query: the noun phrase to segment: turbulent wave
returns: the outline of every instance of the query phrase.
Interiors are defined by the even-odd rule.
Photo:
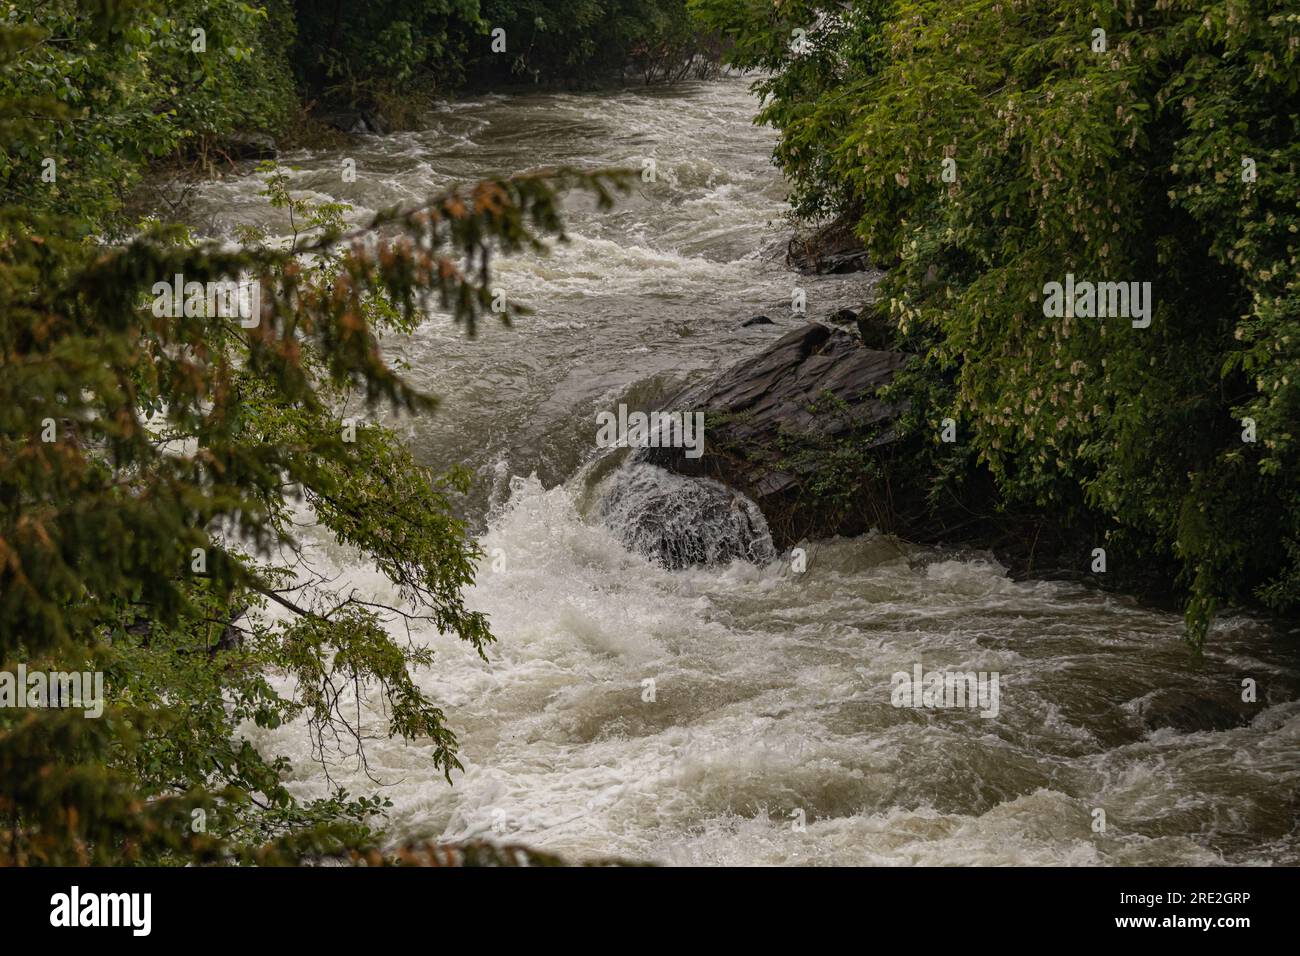
[[[711,480],[675,475],[651,464],[631,463],[615,472],[607,481],[601,497],[601,519],[617,533],[626,547],[669,568],[724,564],[737,559],[763,564],[775,559],[776,555],[766,521],[757,506],[745,496]]]
[[[579,858],[615,854],[672,863],[826,863],[1171,864],[1300,860],[1293,824],[1300,718],[1293,671],[1270,650],[1262,627],[1245,620],[1227,622],[1199,667],[1188,657],[1177,618],[1064,584],[1013,582],[996,563],[949,559],[878,536],[813,544],[803,575],[781,562],[669,569],[627,548],[618,533],[582,515],[577,488],[517,478],[480,544],[505,559],[498,571],[483,567],[470,604],[488,613],[499,640],[487,665],[457,642],[429,631],[415,636],[437,651],[436,665],[418,681],[447,711],[462,740],[465,770],[450,788],[429,765],[423,747],[382,739],[368,743],[369,767],[394,803],[390,837],[515,839]],[[1213,731],[1156,726],[1140,704],[1153,687],[1174,688],[1184,700],[1207,699],[1238,683],[1241,655],[1253,654],[1249,672],[1292,688],[1291,699],[1263,705],[1241,724]],[[891,676],[917,663],[1002,673],[1001,719],[987,722],[974,713],[896,708],[890,702]],[[258,745],[293,757],[303,796],[326,793],[325,775],[311,764],[301,728],[249,732]],[[383,581],[354,567],[355,558],[321,535],[314,557],[335,564],[354,586],[384,594]],[[356,793],[375,787],[364,772],[350,765],[333,768],[334,779]],[[1108,814],[1105,833],[1092,830],[1097,807]]]

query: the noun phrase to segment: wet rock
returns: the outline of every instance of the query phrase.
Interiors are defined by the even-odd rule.
[[[364,109],[361,113],[369,131],[375,134],[386,135],[392,131],[392,125],[384,114],[375,109]]]
[[[741,328],[763,325],[771,325],[775,324],[771,319],[763,315],[757,315],[747,320],[741,324]]]
[[[376,110],[364,108],[324,112],[318,116],[319,120],[344,132],[355,135],[376,134],[387,134],[391,127],[385,118]]]
[[[234,161],[273,159],[279,154],[276,142],[270,135],[256,132],[236,132],[225,138],[220,147],[222,151]]]
[[[878,517],[854,507],[852,515],[837,513],[804,491],[823,484],[829,472],[844,463],[835,457],[845,450],[858,455],[888,444],[896,438],[892,423],[902,409],[876,399],[876,393],[910,357],[904,353],[863,348],[855,334],[814,322],[783,336],[761,353],[730,368],[713,381],[684,391],[664,405],[670,411],[705,412],[704,454],[690,459],[683,448],[663,447],[638,449],[637,458],[680,474],[710,478],[743,492],[762,508],[779,548],[808,535],[857,533],[877,522]],[[864,487],[864,499],[875,500],[879,495]]]
[[[869,349],[892,350],[897,339],[896,331],[879,306],[864,308],[856,317],[855,323],[861,343]]]
[[[868,255],[848,220],[841,219],[819,228],[797,235],[790,240],[787,249],[786,262],[789,267],[803,274],[838,274],[862,271],[869,267]]]
[[[624,546],[672,570],[694,565],[724,564],[739,559],[761,564],[776,558],[769,529],[759,508],[745,497],[713,480],[677,475],[653,465],[631,461],[606,479],[600,510],[602,521],[620,536]]]
[[[355,111],[333,111],[319,114],[318,119],[322,122],[346,133],[353,134],[364,134],[370,132],[362,115]]]
[[[883,351],[893,351],[897,337],[894,329],[878,306],[868,306],[859,311],[847,308],[841,309],[826,316],[824,321],[833,325],[855,329],[860,340],[867,348]]]
[[[1251,706],[1242,702],[1238,694],[1226,691],[1222,693],[1198,693],[1187,688],[1161,688],[1135,702],[1133,708],[1142,725],[1149,730],[1169,728],[1185,733],[1225,730],[1246,725],[1254,715]]]

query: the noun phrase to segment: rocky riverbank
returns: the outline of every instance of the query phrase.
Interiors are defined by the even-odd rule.
[[[705,451],[696,458],[677,446],[643,448],[636,454],[640,462],[738,491],[760,508],[778,550],[833,536],[852,536],[874,529],[920,544],[989,551],[1017,577],[1077,580],[1131,593],[1162,606],[1169,604],[1172,583],[1157,571],[1127,569],[1122,573],[1100,574],[1093,571],[1094,549],[1105,545],[1105,529],[1086,517],[1069,517],[1029,507],[1010,507],[998,499],[991,477],[979,466],[969,466],[958,482],[937,473],[925,443],[939,440],[902,427],[909,400],[884,394],[913,356],[892,346],[893,334],[867,310],[858,313],[845,309],[793,330],[754,356],[739,361],[710,380],[682,390],[664,403],[665,409],[703,411],[706,423]],[[735,548],[717,555],[723,561],[744,552]]]
[[[777,546],[785,548],[806,537],[861,533],[874,523],[891,524],[886,506],[891,495],[882,487],[863,487],[858,506],[826,510],[825,495],[809,494],[809,489],[824,486],[843,451],[876,453],[898,439],[893,424],[900,410],[877,395],[909,358],[906,353],[866,348],[854,333],[816,321],[786,334],[761,353],[730,368],[713,380],[686,390],[669,400],[667,408],[701,410],[705,413],[707,441],[700,457],[688,457],[680,447],[647,448],[642,451],[643,460],[680,474],[713,479],[743,492],[763,509]]]

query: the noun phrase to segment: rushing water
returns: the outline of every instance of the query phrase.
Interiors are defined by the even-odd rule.
[[[1015,581],[983,556],[933,551],[873,535],[811,544],[807,571],[793,574],[788,558],[668,571],[636,552],[627,499],[658,479],[642,475],[615,495],[595,480],[594,413],[623,401],[641,408],[763,346],[803,321],[789,314],[792,287],[804,286],[813,315],[864,301],[873,276],[797,278],[780,264],[784,184],[768,162],[772,134],[749,124],[755,105],[743,81],[730,79],[663,92],[487,97],[440,108],[422,131],[367,139],[344,151],[289,156],[301,194],[352,202],[358,216],[481,175],[565,163],[591,167],[656,161],[657,177],[606,215],[580,197],[567,206],[571,242],[551,255],[500,262],[497,284],[537,312],[511,329],[486,326],[473,341],[436,316],[412,337],[388,343],[417,383],[444,399],[438,414],[402,424],[423,459],[439,467],[463,462],[479,475],[467,511],[498,571],[484,566],[467,599],[489,615],[499,641],[486,664],[459,642],[432,632],[415,635],[437,650],[436,664],[418,678],[460,735],[464,768],[448,786],[420,742],[368,741],[369,774],[348,762],[330,770],[353,794],[383,789],[392,800],[390,837],[519,841],[576,859],[614,855],[674,863],[917,863],[1124,864],[1300,862],[1300,682],[1294,638],[1242,617],[1219,622],[1203,659],[1187,651],[1177,617],[1075,585]],[[929,668],[999,673],[999,715],[891,706],[891,674]],[[258,182],[245,175],[203,187],[191,205],[191,220],[205,233],[227,236],[240,223],[282,226],[257,197]],[[249,732],[258,745],[292,757],[300,796],[324,795],[328,778],[312,760],[303,726]],[[387,582],[323,535],[311,539],[313,558],[362,591],[395,601]],[[1244,678],[1257,682],[1259,704],[1240,703]],[[771,315],[775,326],[737,327],[754,313]],[[342,159],[356,160],[357,182],[342,182]]]

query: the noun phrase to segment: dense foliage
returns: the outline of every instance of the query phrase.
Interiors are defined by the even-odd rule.
[[[557,2],[553,0],[380,0],[364,4],[278,0],[184,0],[174,3],[51,0],[34,5],[0,0],[0,21],[9,24],[3,41],[10,66],[0,78],[0,98],[30,100],[38,112],[13,118],[0,149],[0,197],[38,209],[77,210],[87,231],[133,225],[118,214],[148,167],[160,161],[196,163],[205,171],[227,160],[231,142],[258,133],[296,133],[305,111],[361,107],[403,122],[430,96],[471,80],[480,84],[599,81],[626,71],[647,81],[681,78],[687,68],[708,69],[719,53],[688,16],[685,0]],[[29,175],[31,164],[54,160],[53,181]],[[112,43],[96,40],[106,27],[116,31]]]
[[[406,639],[405,625],[421,620],[483,652],[492,639],[485,619],[460,598],[480,556],[451,509],[461,476],[436,476],[418,464],[392,430],[374,422],[381,407],[408,412],[434,401],[410,388],[379,352],[379,333],[413,328],[428,296],[469,326],[490,307],[488,253],[537,247],[542,236],[560,233],[556,191],[581,184],[608,201],[611,177],[563,173],[486,182],[382,214],[361,233],[344,234],[339,206],[311,207],[288,193],[286,175],[268,165],[265,193],[297,229],[288,248],[249,233],[239,248],[194,242],[180,230],[155,225],[121,246],[85,236],[114,210],[94,196],[97,148],[121,148],[124,135],[171,143],[178,119],[131,113],[132,90],[110,84],[87,101],[54,95],[30,76],[33,62],[66,63],[70,44],[46,52],[50,35],[0,26],[0,134],[23,147],[6,153],[8,194],[24,201],[0,207],[0,675],[8,682],[0,712],[0,853],[5,863],[158,862],[213,859],[281,862],[343,852],[369,843],[368,821],[383,801],[338,793],[304,804],[285,788],[286,761],[254,748],[240,729],[305,719],[320,757],[364,760],[363,737],[377,733],[425,741],[435,765],[448,775],[457,765],[455,735],[413,676],[433,655]],[[378,567],[400,598],[390,606],[336,588],[308,559],[296,530],[307,506],[330,533]],[[166,33],[151,6],[137,4],[123,17],[71,13],[65,23],[91,57]],[[77,706],[54,706],[11,678],[31,672],[103,674],[103,715],[89,715],[90,687],[82,685]],[[246,307],[196,294],[188,283],[242,283]],[[83,122],[111,131],[124,121],[107,145],[67,136],[60,124]],[[358,700],[369,693],[384,705],[382,726],[360,725]],[[57,180],[42,181],[42,150],[56,159]],[[131,83],[155,77],[147,54]],[[165,290],[177,275],[187,284],[176,298]]]
[[[1300,175],[1300,11],[1285,0],[1129,0],[1117,4],[1070,0],[919,0],[835,4],[692,0],[703,16],[735,39],[734,62],[773,71],[759,86],[772,97],[762,115],[783,133],[777,156],[796,185],[798,210],[808,216],[849,216],[876,259],[892,267],[883,292],[891,318],[926,362],[908,386],[938,464],[950,472],[988,468],[1007,502],[1032,502],[1064,520],[1085,513],[1105,519],[1112,562],[1171,563],[1188,598],[1189,634],[1198,642],[1220,602],[1257,601],[1285,614],[1300,611]],[[1068,274],[1094,281],[1152,282],[1155,307],[1150,327],[1136,329],[1127,317],[1047,316],[1046,285]],[[956,447],[937,442],[944,416],[960,424]],[[803,50],[790,39],[799,28],[808,32]]]
[[[694,64],[702,69],[717,61],[717,52],[688,13],[684,0],[387,0],[360,5],[338,1],[327,4],[295,2],[298,39],[293,59],[309,86],[354,102],[384,96],[411,86],[416,79],[425,90],[432,83],[443,87],[469,79],[479,83],[600,80],[631,70],[646,81],[673,78]]]
[[[0,21],[10,24],[0,41],[6,67],[0,78],[0,100],[30,103],[30,113],[11,111],[0,147],[0,198],[32,209],[76,211],[86,231],[105,228],[150,162],[183,153],[205,156],[218,139],[234,130],[275,130],[282,126],[296,107],[292,78],[281,52],[292,39],[292,24],[255,5],[227,0],[189,0],[136,10],[132,4],[112,4],[98,10],[76,0],[53,0],[30,7],[21,3],[0,3]],[[115,29],[113,42],[102,41],[103,29]]]
[[[705,70],[718,59],[716,45],[688,12],[685,0],[481,0],[480,19],[488,30],[503,28],[508,45],[505,54],[494,54],[485,40],[473,59],[473,69],[480,78],[498,80],[513,76],[532,81],[607,76],[622,72],[627,66],[646,81],[673,78],[693,65]]]

